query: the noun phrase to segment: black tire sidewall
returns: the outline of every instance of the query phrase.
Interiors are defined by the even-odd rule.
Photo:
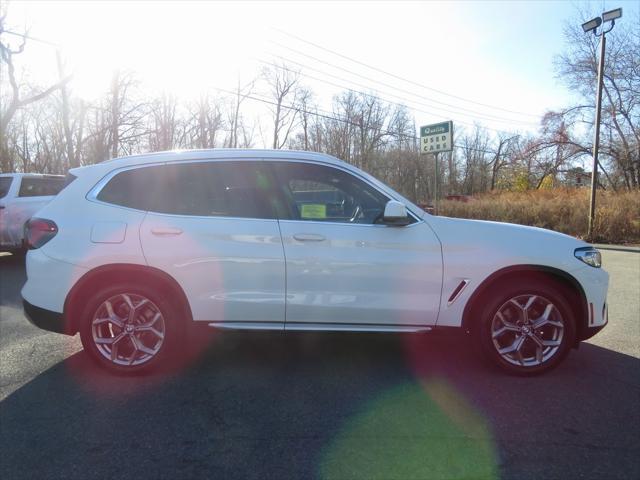
[[[536,375],[550,370],[560,364],[575,343],[576,333],[576,323],[573,312],[566,299],[566,287],[554,281],[543,281],[537,280],[528,282],[524,280],[517,283],[499,285],[491,289],[486,304],[482,310],[480,321],[476,333],[482,352],[493,364],[510,373],[518,375]],[[552,302],[561,313],[564,323],[564,332],[562,342],[559,349],[553,357],[541,365],[533,367],[518,366],[510,363],[503,359],[494,346],[491,335],[491,324],[496,311],[508,300],[520,295],[536,295],[541,296]]]
[[[108,370],[116,373],[127,374],[146,373],[166,365],[168,359],[175,355],[183,332],[179,315],[180,309],[171,304],[166,298],[162,291],[148,286],[131,283],[124,283],[112,286],[103,287],[88,299],[82,311],[79,324],[80,336],[84,349],[94,361]],[[139,365],[131,366],[124,366],[115,364],[105,358],[97,349],[92,337],[91,324],[95,312],[105,300],[122,293],[136,294],[149,298],[161,311],[165,324],[165,331],[163,343],[159,352],[149,361]]]

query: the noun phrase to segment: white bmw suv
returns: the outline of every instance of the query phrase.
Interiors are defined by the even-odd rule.
[[[552,231],[516,225],[431,216],[371,176],[336,158],[311,152],[243,150],[210,150],[159,153],[122,158],[71,170],[66,188],[27,224],[27,281],[22,291],[26,315],[40,328],[73,335],[79,331],[85,350],[99,363],[121,373],[147,370],[169,360],[184,345],[186,328],[193,323],[224,329],[396,332],[423,332],[453,326],[472,334],[488,358],[508,371],[523,374],[539,373],[556,366],[573,346],[597,333],[607,322],[608,274],[602,270],[599,251],[581,241]]]

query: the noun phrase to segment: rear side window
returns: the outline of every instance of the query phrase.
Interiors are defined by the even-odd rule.
[[[0,177],[0,198],[4,198],[7,194],[10,188],[13,178],[14,177]]]
[[[57,195],[65,185],[65,181],[64,177],[23,177],[20,186],[19,197],[50,196]]]
[[[122,172],[114,176],[101,190],[97,196],[98,200],[117,205],[142,210],[147,210],[152,203],[150,196],[156,191],[159,180],[159,169],[163,167],[144,167]]]
[[[257,218],[275,218],[270,200],[271,182],[264,172],[260,162],[202,162],[143,167],[119,173],[102,189],[97,198],[102,201],[132,208],[160,213],[199,216],[215,216]]]

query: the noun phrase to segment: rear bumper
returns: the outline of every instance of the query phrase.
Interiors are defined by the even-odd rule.
[[[63,314],[42,308],[34,305],[23,299],[23,308],[26,318],[34,325],[42,329],[57,333],[61,333],[71,335],[75,334],[66,328],[64,316]]]
[[[86,273],[87,269],[65,262],[51,258],[44,254],[41,248],[34,250],[29,250],[26,256],[26,266],[27,280],[21,291],[22,298],[31,304],[43,309],[60,314],[64,312],[65,301],[73,285]]]

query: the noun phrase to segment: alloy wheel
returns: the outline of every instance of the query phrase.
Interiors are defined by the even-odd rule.
[[[564,335],[565,325],[562,314],[555,304],[542,296],[529,294],[513,297],[506,302],[496,311],[491,324],[491,336],[493,345],[498,353],[503,359],[511,364],[523,367],[534,367],[544,364],[557,354],[561,346]]]
[[[149,361],[157,355],[163,344],[165,336],[165,321],[160,309],[149,299],[141,295],[128,293],[123,293],[111,297],[100,304],[93,317],[91,327],[93,341],[99,353],[106,359],[115,364],[123,366],[133,366],[140,365]]]

